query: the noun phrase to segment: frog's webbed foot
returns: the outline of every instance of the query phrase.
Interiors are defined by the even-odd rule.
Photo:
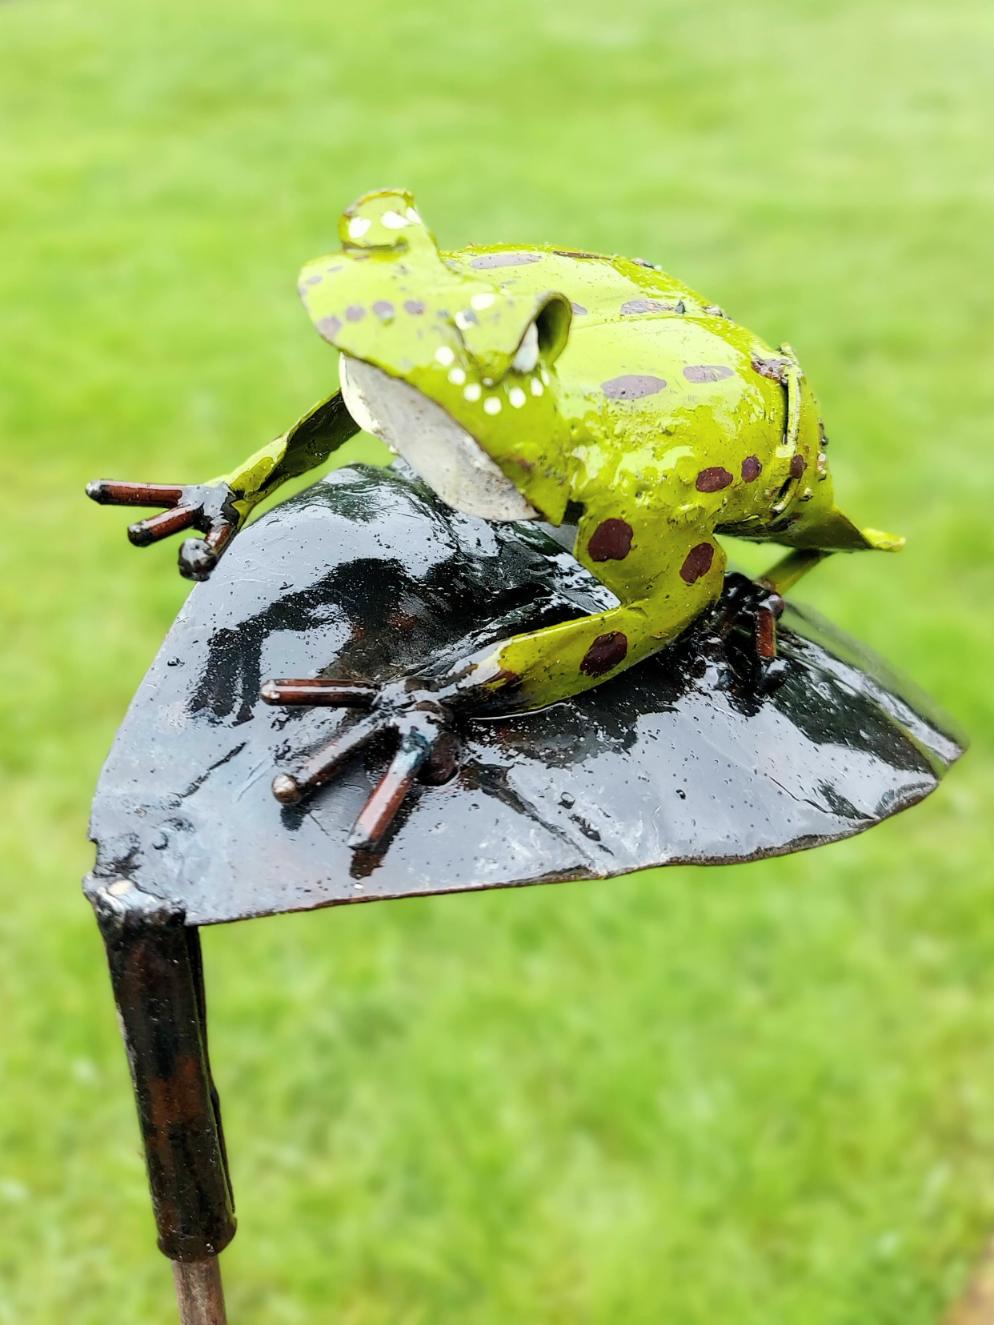
[[[197,529],[205,537],[185,539],[179,550],[178,558],[180,573],[190,580],[206,580],[243,521],[235,505],[235,492],[223,481],[197,485],[173,485],[97,480],[87,484],[86,495],[99,504],[166,508],[158,514],[139,520],[128,528],[128,538],[134,546],[145,546],[186,529]]]
[[[299,764],[292,772],[278,774],[272,784],[273,795],[284,805],[294,805],[313,790],[335,777],[352,756],[367,746],[386,738],[396,746],[391,760],[355,822],[348,841],[353,849],[372,849],[382,840],[416,779],[436,785],[448,780],[455,772],[459,762],[459,744],[452,711],[420,680],[405,680],[378,685],[362,682],[316,678],[271,680],[262,687],[261,696],[268,704],[293,706],[308,705],[350,707],[361,712],[329,742]]]
[[[749,679],[759,694],[770,694],[786,680],[787,664],[778,655],[778,623],[785,606],[784,598],[770,586],[734,572],[727,576],[721,608],[723,630],[735,652],[737,662],[743,663]],[[737,628],[746,634],[749,642],[746,647],[734,648],[733,638]]]

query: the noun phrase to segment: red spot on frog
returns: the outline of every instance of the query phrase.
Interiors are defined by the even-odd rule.
[[[626,635],[618,630],[598,635],[589,647],[580,664],[579,670],[586,675],[593,677],[599,677],[614,668],[626,657],[628,650],[628,640]]]
[[[729,486],[733,481],[733,476],[731,472],[720,466],[704,468],[698,473],[695,485],[698,491],[709,493],[719,491]]]
[[[618,518],[610,518],[601,522],[594,531],[588,543],[588,552],[593,561],[621,560],[628,556],[632,544],[633,530],[626,520]]]
[[[763,466],[758,457],[754,455],[749,455],[742,461],[741,470],[741,474],[744,481],[750,483],[754,481],[758,478],[762,471]]]
[[[693,584],[708,572],[712,566],[714,555],[714,546],[706,541],[691,547],[680,569],[680,576],[688,584]]]

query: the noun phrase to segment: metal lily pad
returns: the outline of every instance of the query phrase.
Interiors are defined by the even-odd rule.
[[[296,808],[281,807],[269,791],[273,774],[304,749],[319,746],[344,718],[332,709],[277,710],[259,701],[260,685],[269,676],[320,674],[381,680],[528,628],[604,606],[611,598],[542,526],[490,524],[449,511],[404,469],[346,468],[276,508],[243,533],[210,580],[193,590],[133,701],[100,778],[90,828],[98,849],[91,893],[132,888],[179,910],[191,926],[347,902],[618,874],[676,862],[719,863],[789,852],[853,835],[927,796],[964,748],[945,718],[866,650],[809,611],[789,607],[781,624],[781,653],[789,661],[785,683],[770,696],[756,695],[719,607],[673,648],[594,690],[540,712],[469,724],[462,770],[447,785],[420,787],[403,809],[384,851],[358,856],[346,846],[347,833],[386,759],[376,751]]]

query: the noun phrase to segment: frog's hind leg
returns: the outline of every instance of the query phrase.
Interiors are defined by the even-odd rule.
[[[779,561],[761,577],[760,583],[782,598],[791,588],[817,565],[832,554],[828,549],[794,549]]]
[[[506,710],[537,708],[576,695],[623,671],[674,641],[720,595],[724,580],[725,554],[713,537],[697,533],[688,537],[685,531],[670,540],[646,537],[644,549],[639,538],[631,549],[633,563],[642,550],[652,568],[651,576],[640,574],[636,565],[625,575],[621,565],[628,538],[616,538],[615,521],[603,521],[590,533],[592,522],[584,520],[580,527],[576,554],[585,565],[595,560],[597,577],[624,600],[615,608],[518,635],[497,644],[487,658],[481,658],[475,673],[494,693],[495,701]],[[605,548],[612,556],[601,560]]]
[[[272,680],[263,687],[262,698],[270,704],[344,707],[358,711],[329,741],[308,756],[292,771],[277,775],[272,794],[287,807],[335,777],[358,752],[388,736],[395,746],[391,761],[357,820],[348,844],[360,850],[379,844],[415,781],[443,782],[458,766],[458,726],[462,719],[537,709],[574,696],[618,674],[671,643],[719,596],[724,582],[725,555],[708,532],[680,527],[663,536],[652,526],[634,528],[618,516],[599,521],[585,516],[578,534],[577,555],[621,601],[606,610],[505,637],[453,662],[378,685],[324,677]]]

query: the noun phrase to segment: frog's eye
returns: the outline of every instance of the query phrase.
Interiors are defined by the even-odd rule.
[[[343,249],[350,255],[365,255],[371,250],[382,256],[402,254],[412,249],[424,252],[435,252],[434,240],[415,207],[413,196],[405,190],[389,189],[367,193],[355,201],[342,215],[339,222],[339,236]]]
[[[558,357],[567,342],[571,319],[571,307],[565,297],[557,294],[549,296],[527,328],[512,360],[512,367],[523,374],[533,372],[540,355],[550,364]]]

